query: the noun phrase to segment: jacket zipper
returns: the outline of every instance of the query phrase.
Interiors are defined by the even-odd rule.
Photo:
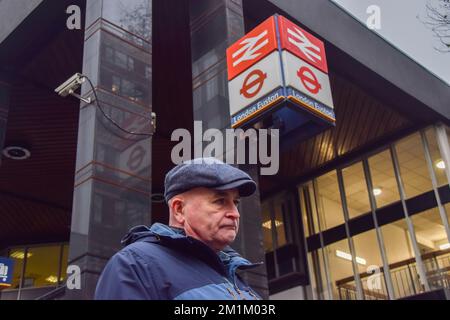
[[[237,298],[235,294],[233,292],[229,287],[226,287],[227,291],[231,294],[229,295],[232,295],[234,300],[237,300]]]
[[[236,285],[234,285],[226,278],[224,278],[227,282],[239,295],[242,299],[243,300],[248,300],[245,297]],[[235,300],[237,300],[237,297],[230,288],[227,287],[227,289],[231,295],[232,295]]]
[[[256,295],[252,290],[250,287],[248,291],[246,292],[250,293],[248,294],[255,298],[255,300],[261,300],[261,298]]]

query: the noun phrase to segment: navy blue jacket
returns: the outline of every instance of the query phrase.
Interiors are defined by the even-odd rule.
[[[156,222],[149,228],[145,226],[134,227],[124,238],[122,242],[126,247],[113,256],[107,264],[101,275],[96,288],[95,299],[106,300],[130,299],[137,300],[143,299],[154,300],[201,300],[205,299],[216,300],[225,300],[260,299],[259,295],[254,292],[236,273],[237,269],[251,268],[261,264],[252,264],[229,247],[218,253],[215,252],[202,242],[191,237],[187,237],[182,229],[173,228]]]

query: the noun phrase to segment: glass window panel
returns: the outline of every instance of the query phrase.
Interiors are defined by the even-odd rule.
[[[9,289],[17,289],[20,287],[20,283],[23,265],[24,261],[25,253],[25,248],[12,248],[9,254],[9,258],[12,258],[14,261],[14,265],[13,278],[12,285]],[[30,253],[28,253],[28,256],[30,256]]]
[[[354,279],[351,257],[347,238],[338,242],[332,244],[325,247],[325,251],[328,261],[329,268],[328,272],[330,279],[333,292],[333,299],[346,300],[351,300],[356,299],[356,285]]]
[[[431,289],[446,287],[450,278],[450,271],[445,268],[441,269],[442,265],[449,261],[449,253],[445,250],[440,250],[448,247],[448,238],[437,207],[425,211],[421,213],[413,215],[411,219],[413,223],[420,252],[421,252],[422,260],[424,264],[426,276]]]
[[[69,255],[69,245],[64,245],[63,249],[62,262],[61,271],[61,275],[60,282],[64,282],[66,278],[67,274],[68,261]]]
[[[106,46],[105,49],[105,57],[108,62],[113,63],[114,63],[114,49],[108,46]]]
[[[389,150],[386,150],[373,156],[368,159],[372,181],[373,187],[372,191],[375,197],[377,208],[380,208],[391,203],[395,202],[400,200],[397,183],[395,176],[394,169],[391,157]]]
[[[273,243],[271,218],[269,206],[269,202],[267,201],[263,203],[262,203],[261,207],[262,213],[262,221],[263,239],[264,247],[266,252],[273,251]]]
[[[446,211],[447,218],[450,224],[450,201],[448,204],[447,202],[444,206],[444,210]]]
[[[116,51],[115,54],[115,64],[120,67],[124,69],[128,68],[127,67],[127,55],[119,51]]]
[[[435,173],[437,181],[438,186],[444,185],[448,183],[445,171],[445,163],[441,155],[436,137],[435,128],[430,128],[426,131],[426,135],[429,147],[432,163],[433,169]]]
[[[285,203],[285,199],[279,196],[279,197],[275,198],[274,200],[275,220],[275,224],[277,240],[277,244],[278,248],[283,246],[287,244],[286,229],[286,220],[287,222],[286,215],[287,215]]]
[[[29,254],[27,260],[25,271],[24,283],[24,287],[39,287],[57,285],[58,280],[58,276],[60,256],[60,245],[52,245],[54,246],[40,247],[32,247],[28,249]]]
[[[300,203],[300,210],[302,223],[305,237],[308,237],[314,233],[315,232],[310,232],[310,222],[312,225],[312,223],[308,217],[310,210],[307,209],[306,198],[304,194],[304,189],[308,187],[307,186],[302,187],[304,186],[298,188],[299,197]]]
[[[299,187],[299,195],[301,208],[302,220],[304,231],[306,237],[320,232],[318,223],[317,216],[316,202],[314,196],[313,183],[307,183],[309,184]]]
[[[342,170],[343,179],[348,209],[350,219],[371,211],[369,199],[363,166],[361,161]]]
[[[438,263],[441,270],[445,270],[445,276],[447,280],[447,286],[449,289],[450,285],[450,243],[448,242],[441,245],[440,246],[440,251],[442,251],[442,253],[438,259]],[[450,221],[450,203],[446,203],[444,207],[447,215],[447,217]]]
[[[385,300],[389,299],[387,290],[386,288],[384,275],[382,271],[383,264],[375,230],[371,230],[354,236],[353,239],[355,249],[356,261],[363,288],[363,293],[366,300]]]
[[[418,132],[403,139],[399,142],[395,146],[399,161],[400,171],[407,199],[413,197],[428,191],[432,190],[432,184],[430,178],[422,144],[421,138]]]
[[[316,189],[318,211],[319,215],[319,220],[322,231],[340,225],[344,223],[344,218],[338,184],[336,171],[332,171],[316,179],[317,191]]]
[[[381,227],[381,231],[385,247],[388,263],[390,267],[390,271],[395,298],[400,298],[416,294],[423,291],[423,287],[420,283],[414,257],[415,257],[410,236],[405,219],[403,219]]]
[[[129,57],[128,58],[128,70],[130,71],[134,71],[134,62],[135,62],[133,58]]]
[[[326,269],[324,264],[323,249],[319,249],[308,253],[308,263],[310,275],[312,289],[314,292],[314,298],[321,300],[331,299],[330,293],[328,291],[327,281],[327,276]]]
[[[450,127],[448,126],[446,126],[447,140],[447,142],[448,140],[450,144]]]

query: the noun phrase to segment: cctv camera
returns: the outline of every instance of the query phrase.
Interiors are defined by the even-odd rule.
[[[86,98],[82,97],[74,92],[85,82],[86,78],[87,77],[79,73],[76,73],[61,85],[57,88],[55,90],[56,93],[63,97],[68,97],[66,96],[71,95],[79,99],[84,102],[90,104],[93,100],[89,97],[90,98]]]
[[[55,92],[59,94],[60,96],[65,97],[69,95],[74,93],[81,85],[85,81],[85,77],[81,74],[80,73],[76,73],[61,85],[57,88],[56,87]]]

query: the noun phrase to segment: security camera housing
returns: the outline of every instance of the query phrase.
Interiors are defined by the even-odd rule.
[[[81,74],[80,73],[76,73],[61,85],[57,88],[56,87],[55,92],[59,94],[60,96],[65,97],[69,95],[74,93],[81,85],[85,81],[85,77]]]

